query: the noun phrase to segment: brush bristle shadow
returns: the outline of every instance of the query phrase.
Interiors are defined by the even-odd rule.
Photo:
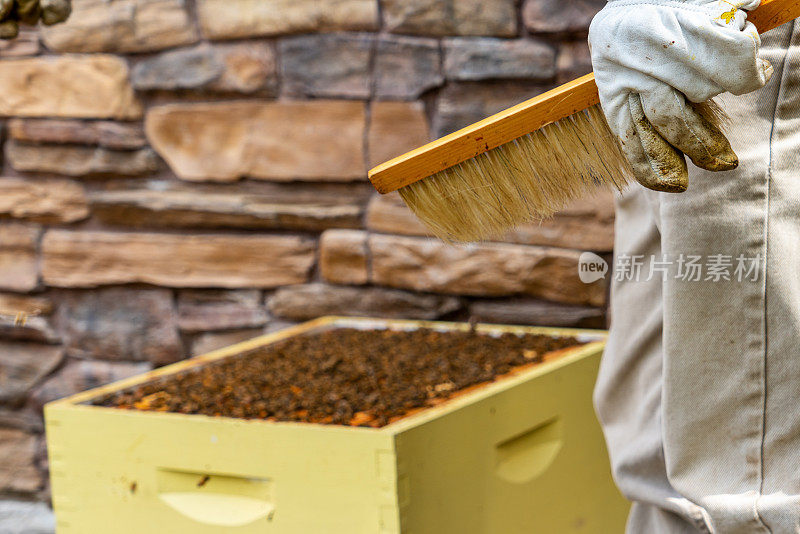
[[[406,204],[434,235],[448,242],[473,242],[497,238],[519,225],[548,218],[577,199],[604,189],[621,190],[634,179],[632,170],[616,137],[610,129],[600,106],[596,105],[429,177],[402,188],[398,191]],[[731,121],[722,108],[712,101],[692,105],[708,120],[722,128]]]
[[[449,242],[469,242],[495,238],[521,224],[550,217],[574,200],[598,188],[622,189],[632,178],[632,172],[616,138],[609,128],[599,106],[594,106],[480,155],[399,190],[401,196],[413,212],[438,237]]]

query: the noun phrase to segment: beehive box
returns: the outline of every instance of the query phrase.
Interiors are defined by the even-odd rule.
[[[462,324],[339,318],[323,318],[49,404],[45,409],[53,498],[58,534],[141,533],[210,534],[428,534],[603,533],[622,532],[628,507],[613,485],[601,432],[592,409],[591,394],[603,345],[603,332],[480,325],[478,331],[572,335],[591,343],[563,351],[561,355],[379,428],[287,423],[117,409],[90,405],[91,400],[298,335],[334,328],[383,329],[414,329],[423,327],[449,331],[470,327]]]

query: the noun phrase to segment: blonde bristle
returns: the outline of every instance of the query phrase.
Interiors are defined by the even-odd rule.
[[[609,128],[600,106],[594,106],[434,175],[400,189],[399,193],[407,204],[435,235],[446,241],[455,242],[479,241],[496,237],[523,223],[546,218],[565,207],[574,200],[599,189],[622,189],[632,178],[632,172],[618,141]]]
[[[731,123],[731,118],[717,102],[713,100],[709,100],[701,103],[692,103],[692,107],[702,116],[711,123],[724,131]]]

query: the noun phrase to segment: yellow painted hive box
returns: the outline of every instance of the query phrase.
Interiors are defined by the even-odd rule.
[[[467,324],[344,318],[323,318],[48,404],[45,413],[53,498],[58,534],[507,534],[622,533],[628,506],[613,485],[602,436],[592,408],[591,395],[605,338],[603,331],[478,325],[477,332],[575,336],[586,344],[558,351],[558,356],[454,396],[436,406],[420,410],[378,428],[258,420],[123,409],[94,405],[92,401],[297,336],[341,328],[365,330],[412,330],[424,328],[447,332],[472,328]]]

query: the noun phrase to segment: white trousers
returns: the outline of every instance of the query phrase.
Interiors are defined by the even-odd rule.
[[[725,96],[718,98],[735,122],[727,131],[741,162],[738,170],[716,174],[693,169],[689,191],[679,195],[655,193],[634,185],[617,199],[616,246],[611,298],[612,328],[595,393],[595,403],[608,443],[614,475],[621,490],[634,504],[628,526],[629,534],[692,533],[745,534],[800,534],[800,24],[788,24],[764,36],[762,56],[775,65],[775,74],[765,89],[742,97]]]

